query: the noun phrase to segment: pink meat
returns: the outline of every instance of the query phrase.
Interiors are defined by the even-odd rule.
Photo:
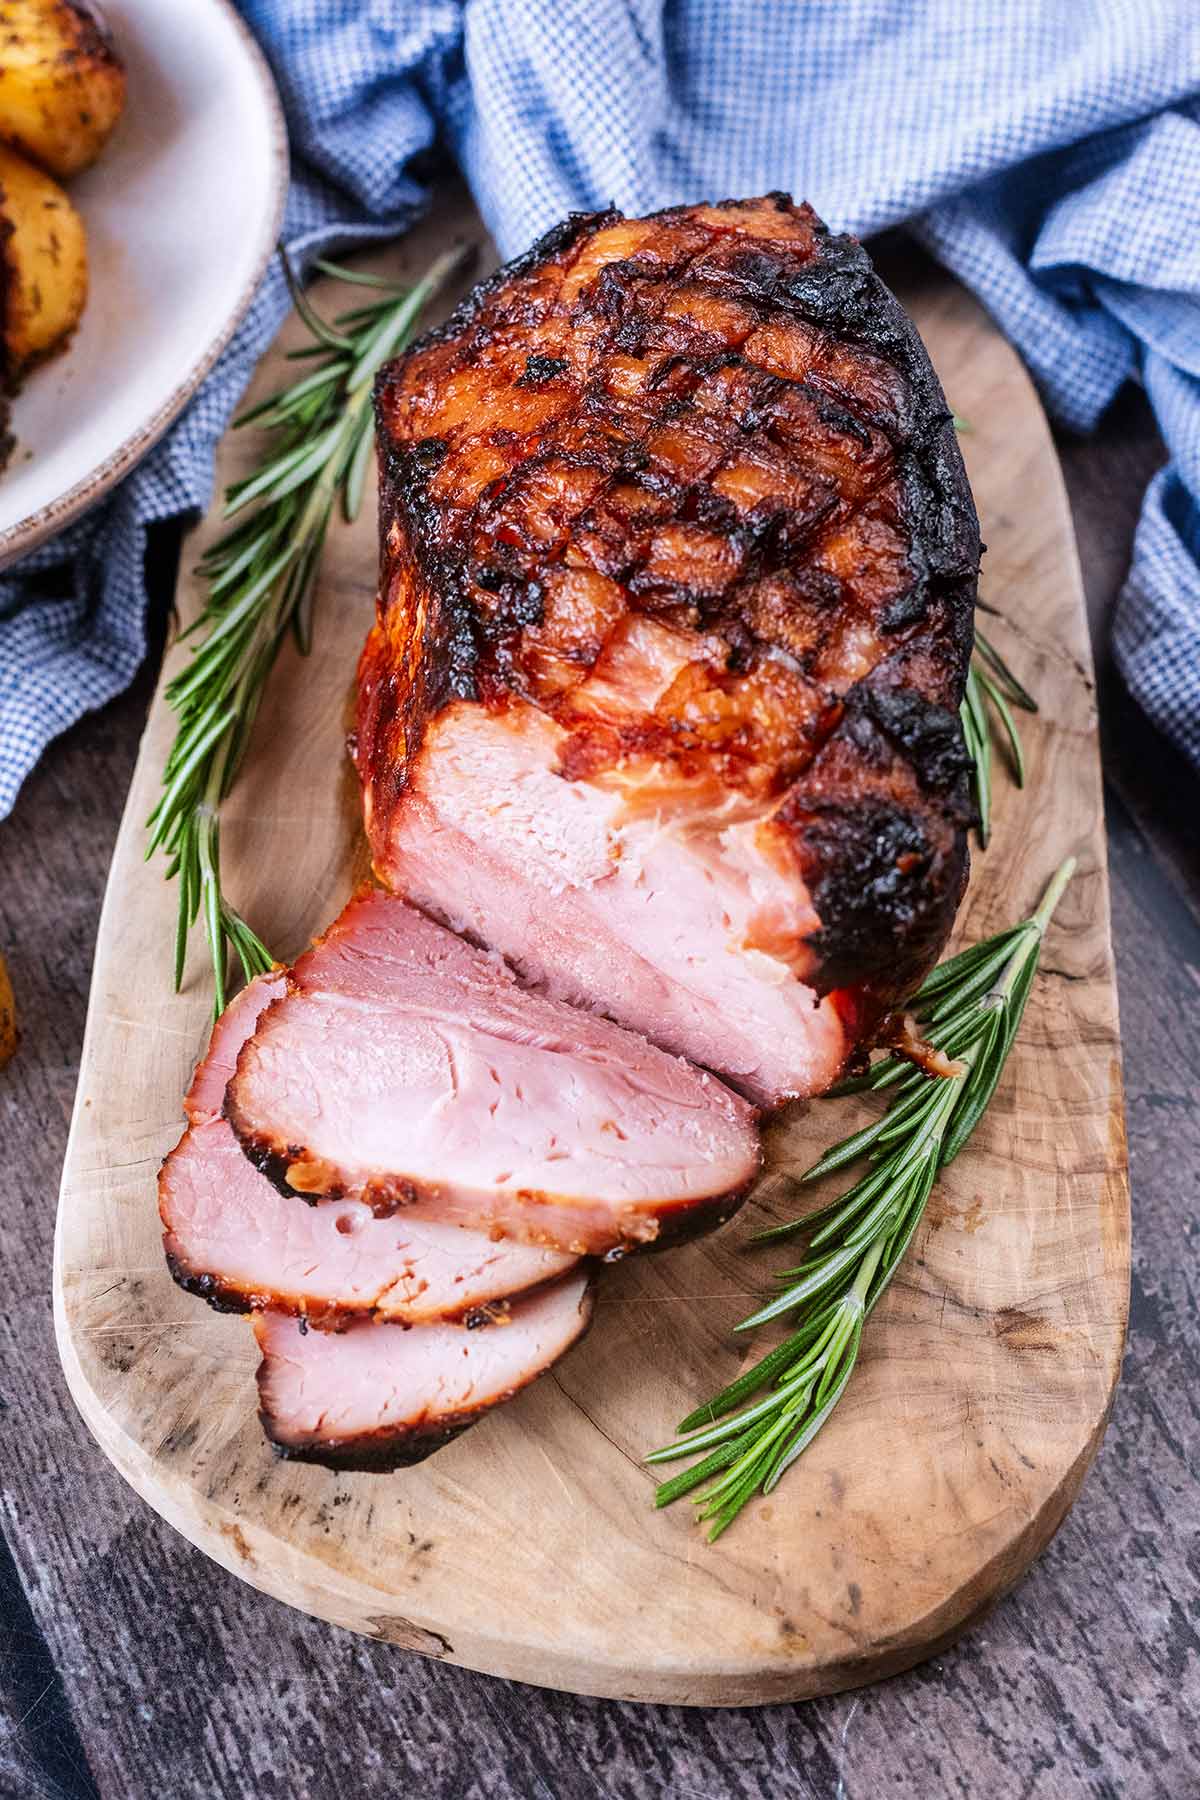
[[[753,1111],[719,1082],[609,1022],[521,989],[500,959],[473,948],[391,896],[373,892],[358,897],[294,969],[287,994],[264,1012],[227,1090],[226,1113],[245,1150],[273,1179],[305,1195],[365,1199],[379,1212],[419,1206],[418,1216],[458,1222],[577,1254],[605,1253],[717,1222],[733,1210],[759,1166]]]
[[[533,1381],[579,1339],[589,1322],[591,1306],[585,1275],[568,1277],[516,1303],[507,1319],[476,1329],[442,1323],[405,1330],[390,1324],[354,1323],[344,1333],[305,1332],[299,1323],[268,1312],[255,1319],[255,1331],[262,1357],[258,1378],[261,1420],[268,1435],[285,1456],[348,1468],[381,1469],[418,1461]]]
[[[167,1260],[177,1282],[224,1310],[244,1311],[270,1308],[306,1316],[314,1324],[330,1324],[362,1313],[408,1324],[467,1315],[563,1274],[577,1260],[568,1254],[510,1240],[494,1240],[483,1232],[407,1213],[377,1218],[368,1206],[353,1199],[313,1208],[282,1194],[250,1164],[224,1120],[190,1127],[160,1174],[159,1199]]]
[[[562,779],[556,766],[566,734],[534,708],[515,706],[500,714],[465,705],[448,707],[430,727],[404,805],[395,812],[382,874],[413,902],[510,957],[524,978],[555,998],[601,1011],[663,1046],[716,1070],[760,1105],[822,1091],[835,1080],[851,1045],[837,1005],[804,983],[812,958],[807,941],[820,924],[796,870],[778,866],[759,811],[704,794],[699,807],[672,806],[672,796]]]
[[[191,1085],[184,1100],[184,1112],[190,1123],[198,1124],[222,1117],[226,1085],[233,1075],[241,1048],[254,1029],[261,1014],[272,1001],[281,997],[286,990],[286,972],[279,968],[257,977],[231,1000],[214,1025],[206,1052],[196,1068]]]
[[[185,1104],[193,1122],[159,1173],[159,1203],[167,1261],[177,1282],[221,1309],[240,1311],[274,1308],[326,1324],[365,1314],[408,1324],[460,1317],[566,1273],[575,1259],[559,1252],[490,1237],[450,1223],[404,1215],[377,1219],[368,1207],[354,1200],[315,1209],[279,1192],[248,1162],[219,1110],[239,1053],[264,1007],[285,990],[282,974],[252,982],[230,1005],[217,1023]]]

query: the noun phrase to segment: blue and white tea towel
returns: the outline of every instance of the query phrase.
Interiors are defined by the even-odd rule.
[[[406,225],[424,206],[429,169],[447,153],[457,161],[503,254],[514,254],[569,210],[613,204],[632,214],[677,202],[786,189],[809,200],[833,227],[863,235],[904,221],[981,299],[1027,360],[1055,417],[1086,432],[1128,377],[1143,381],[1172,456],[1149,488],[1113,636],[1122,672],[1138,701],[1200,768],[1200,4],[1192,0],[1010,0],[1003,7],[961,0],[241,0],[241,10],[271,59],[287,108],[295,162],[285,232],[299,256]],[[148,524],[208,504],[215,444],[287,305],[273,274],[214,374],[171,434],[103,506],[0,580],[0,818],[48,740],[127,685],[145,650],[143,559]]]

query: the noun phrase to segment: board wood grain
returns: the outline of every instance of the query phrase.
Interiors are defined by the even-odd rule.
[[[174,1288],[162,1262],[155,1198],[156,1167],[181,1132],[180,1097],[207,1033],[209,990],[198,955],[180,997],[168,978],[175,895],[143,860],[143,832],[172,728],[160,691],[152,708],[107,887],[56,1237],[55,1304],[59,1350],[73,1398],[102,1448],[141,1495],[192,1541],[252,1584],[317,1615],[394,1644],[513,1678],[603,1696],[712,1705],[789,1700],[895,1673],[945,1646],[1022,1574],[1069,1508],[1102,1434],[1119,1369],[1129,1289],[1129,1226],[1116,1010],[1092,679],[1077,561],[1059,470],[1044,419],[1020,363],[972,300],[947,281],[908,297],[955,409],[989,547],[982,593],[1005,614],[993,634],[1043,703],[1025,729],[1030,775],[1024,799],[999,782],[995,838],[976,866],[958,932],[968,942],[1028,911],[1063,854],[1076,853],[1081,868],[1058,915],[1019,1044],[984,1126],[937,1188],[904,1270],[871,1322],[857,1376],[833,1421],[783,1486],[710,1547],[684,1507],[653,1511],[654,1476],[639,1460],[688,1409],[756,1352],[730,1335],[780,1256],[745,1248],[751,1228],[804,1206],[793,1177],[855,1120],[853,1101],[796,1109],[769,1132],[767,1172],[747,1212],[713,1239],[606,1273],[591,1334],[537,1387],[421,1467],[392,1477],[346,1476],[274,1460],[256,1425],[251,1332]],[[353,667],[375,597],[375,521],[367,517],[330,538],[310,658],[284,651],[223,829],[223,869],[231,894],[281,956],[293,955],[334,913],[364,868],[355,786],[343,750]],[[408,270],[477,222],[449,206],[403,250]],[[255,445],[240,433],[222,447],[220,483],[245,470]],[[256,393],[277,383],[291,327],[258,373]],[[184,552],[189,565],[217,526],[210,518]],[[198,602],[188,577],[179,601],[185,622]]]

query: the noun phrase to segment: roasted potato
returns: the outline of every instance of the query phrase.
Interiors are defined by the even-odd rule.
[[[86,0],[0,0],[0,137],[60,179],[68,177],[89,166],[99,154],[121,114],[125,98],[125,74],[108,29],[100,13]]]
[[[31,365],[59,346],[77,325],[86,301],[88,281],[86,241],[83,222],[63,190],[51,177],[16,153],[0,146],[0,345],[4,384],[11,388]]]

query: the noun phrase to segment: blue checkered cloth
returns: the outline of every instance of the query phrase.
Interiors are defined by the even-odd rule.
[[[428,200],[424,180],[439,153],[456,159],[502,252],[513,254],[570,210],[614,204],[633,214],[676,202],[787,189],[810,200],[834,227],[863,235],[903,222],[978,295],[1025,357],[1054,416],[1075,430],[1090,430],[1127,378],[1143,381],[1172,456],[1149,489],[1113,631],[1118,662],[1141,705],[1200,767],[1200,11],[1195,0],[1019,0],[999,7],[953,0],[241,0],[241,9],[271,59],[289,115],[295,170],[284,231],[299,259],[407,225]],[[287,306],[278,274],[269,277],[221,364],[173,431],[103,506],[0,580],[0,817],[49,739],[127,685],[145,651],[144,552],[148,525],[207,505],[216,443]]]

